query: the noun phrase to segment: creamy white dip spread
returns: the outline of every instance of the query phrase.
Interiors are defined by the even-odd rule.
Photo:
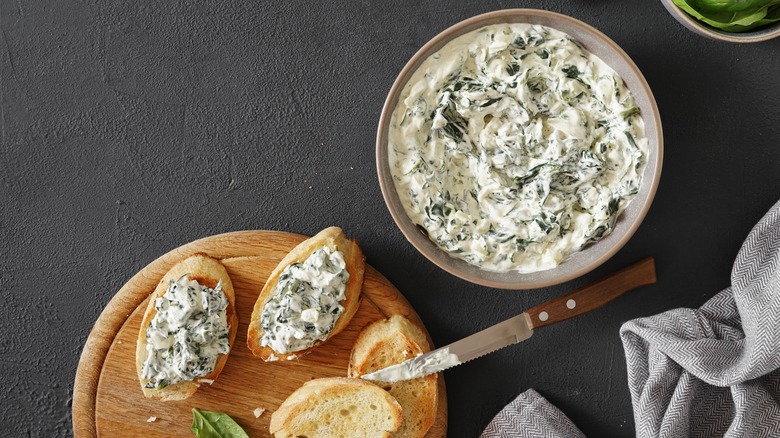
[[[648,152],[643,121],[628,89],[617,73],[566,34],[544,26],[525,24],[503,24],[484,27],[454,39],[420,65],[404,88],[391,118],[389,134],[389,161],[398,195],[412,221],[424,228],[431,240],[450,254],[488,271],[529,273],[553,268],[574,252],[610,233],[621,213],[638,192]]]
[[[213,289],[202,285],[185,275],[178,280],[170,282],[165,294],[155,300],[156,313],[146,331],[146,346],[147,356],[142,366],[142,378],[148,381],[144,387],[159,389],[183,381],[191,381],[213,372],[219,355],[228,353],[230,349],[229,340],[229,328],[226,309],[229,303],[220,283]]]
[[[303,263],[296,262],[284,269],[279,278],[274,294],[265,305],[261,317],[261,327],[264,332],[259,345],[271,347],[275,352],[284,354],[303,350],[313,346],[316,342],[325,340],[345,308],[339,303],[345,299],[346,284],[350,276],[342,252],[325,246],[312,253]]]
[[[362,379],[392,383],[418,378],[444,370],[460,364],[461,363],[457,355],[450,352],[448,346],[426,354],[421,354],[414,358],[398,364],[390,366],[376,372],[361,376]]]

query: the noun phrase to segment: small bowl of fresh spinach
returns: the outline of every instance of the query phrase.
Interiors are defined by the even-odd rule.
[[[687,28],[700,35],[718,40],[740,43],[758,42],[780,37],[780,0],[662,0],[663,4],[673,17]]]

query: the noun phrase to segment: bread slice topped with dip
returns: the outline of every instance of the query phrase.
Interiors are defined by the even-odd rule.
[[[271,273],[256,301],[248,329],[247,344],[252,353],[266,361],[291,360],[308,353],[313,348],[337,334],[345,328],[357,310],[362,286],[365,267],[364,256],[356,243],[347,239],[340,228],[330,227],[296,246]]]
[[[298,437],[317,438],[341,437],[345,438],[384,437],[402,436],[395,433],[403,422],[402,409],[398,402],[388,393],[376,385],[357,379],[335,377],[316,379],[307,382],[300,388],[291,394],[273,414],[270,423],[270,433],[277,438],[294,438]]]
[[[353,347],[349,363],[348,376],[354,378],[397,364],[430,351],[431,347],[424,332],[401,315],[394,315],[388,319],[377,321],[363,329]],[[393,436],[408,438],[424,437],[433,424],[436,416],[438,398],[437,373],[416,379],[391,383],[377,383],[398,401],[403,410],[403,424]]]
[[[196,254],[174,265],[165,275],[151,295],[141,324],[136,349],[136,366],[138,378],[145,397],[168,401],[185,399],[194,394],[202,383],[213,383],[225,365],[237,332],[238,320],[235,308],[235,293],[226,269],[219,261],[204,254]]]

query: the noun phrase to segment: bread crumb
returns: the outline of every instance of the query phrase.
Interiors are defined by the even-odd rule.
[[[265,408],[261,408],[259,407],[253,410],[253,411],[255,418],[259,418],[265,411]]]
[[[287,358],[288,361],[297,359],[298,357],[299,356],[292,354],[294,355],[289,355]]]
[[[206,383],[210,385],[211,385],[214,383],[214,379],[212,379],[202,378],[198,380],[198,383]]]
[[[153,416],[149,417],[146,421],[149,423],[155,422],[157,419],[157,417],[156,416]]]
[[[119,340],[121,341],[118,341],[118,344],[123,344],[123,341]]]

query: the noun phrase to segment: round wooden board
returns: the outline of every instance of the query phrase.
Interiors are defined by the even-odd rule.
[[[192,408],[225,412],[235,419],[251,437],[269,436],[270,416],[290,394],[308,380],[321,377],[345,376],[352,345],[362,328],[372,322],[394,314],[401,314],[425,329],[416,312],[392,284],[373,268],[367,265],[359,309],[346,329],[308,355],[293,361],[265,363],[253,356],[246,346],[246,332],[254,303],[270,272],[292,248],[307,238],[297,234],[269,231],[241,231],[205,238],[174,249],[148,265],[129,280],[107,305],[95,324],[83,349],[74,384],[73,417],[74,436],[80,438],[102,436],[191,437]],[[238,333],[229,359],[222,373],[212,386],[204,385],[189,399],[173,402],[162,402],[144,398],[136,375],[135,364],[135,343],[149,294],[173,264],[197,252],[203,252],[221,260],[227,269],[235,288],[239,321]],[[447,405],[443,376],[438,377],[438,407],[436,421],[426,437],[445,437],[447,427]],[[267,409],[260,418],[255,418],[253,410],[259,407]],[[151,417],[157,417],[155,422],[146,422]]]

